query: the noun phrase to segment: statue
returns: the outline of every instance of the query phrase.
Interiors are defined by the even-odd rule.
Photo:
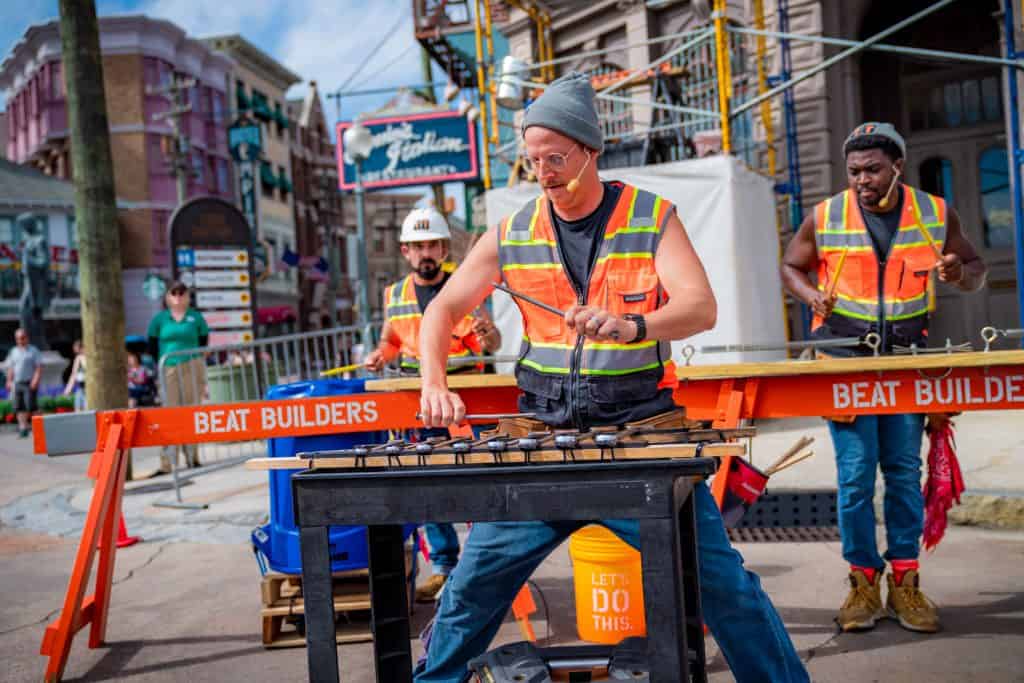
[[[28,333],[30,341],[41,350],[47,349],[43,320],[43,312],[50,306],[49,279],[49,253],[47,239],[40,221],[31,213],[23,213],[16,218],[16,223],[24,241],[21,256],[21,270],[23,289],[19,305],[19,314],[21,326]]]

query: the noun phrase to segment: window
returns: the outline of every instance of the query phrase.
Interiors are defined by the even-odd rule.
[[[938,84],[921,85],[910,90],[910,128],[915,131],[942,128],[950,128],[1002,121],[1001,91],[999,76],[988,76],[962,79]]]
[[[226,160],[218,157],[216,163],[217,193],[226,196],[230,196],[230,183],[228,171],[228,165]]]
[[[287,177],[286,169],[282,166],[278,166],[278,185],[280,189],[282,201],[287,201],[288,194],[293,189]]]
[[[991,147],[982,152],[979,158],[979,166],[980,188],[985,246],[991,248],[1012,248],[1014,237],[1013,213],[1011,203],[1008,157],[1006,149],[1002,147]]]
[[[932,194],[944,198],[949,205],[954,205],[952,163],[947,159],[940,157],[934,157],[926,160],[920,165],[919,172],[921,189]]]
[[[205,184],[205,166],[202,153],[198,151],[193,151],[192,156],[193,181],[197,186],[201,186]]]

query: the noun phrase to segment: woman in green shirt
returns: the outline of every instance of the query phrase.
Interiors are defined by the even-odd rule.
[[[200,403],[206,392],[205,363],[202,354],[178,353],[186,350],[207,346],[210,329],[201,313],[189,305],[190,301],[188,288],[181,281],[174,281],[165,295],[165,309],[156,314],[150,323],[148,331],[149,349],[151,355],[159,361],[165,357],[161,380],[164,384],[163,400],[165,406],[194,405]],[[197,445],[185,446],[187,464],[193,468],[199,465]],[[170,462],[165,451],[161,458],[161,472],[170,472]]]

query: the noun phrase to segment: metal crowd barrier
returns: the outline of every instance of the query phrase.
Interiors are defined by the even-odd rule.
[[[354,364],[353,348],[362,342],[362,326],[351,326],[261,339],[246,343],[205,347],[171,352],[161,358],[158,365],[159,397],[164,407],[246,402],[263,399],[268,389],[275,385],[319,378],[323,371]],[[182,501],[181,488],[184,483],[205,473],[236,465],[250,458],[266,454],[266,443],[261,440],[163,447],[162,460],[169,460],[175,500],[154,503],[158,506],[201,510],[207,505]],[[189,468],[182,472],[178,461],[182,451]],[[379,336],[380,328],[378,324],[369,329],[374,338]],[[356,368],[349,376],[362,376],[363,368]]]

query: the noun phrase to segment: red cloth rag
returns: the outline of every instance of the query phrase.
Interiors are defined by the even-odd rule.
[[[947,525],[947,514],[954,504],[959,504],[961,495],[965,488],[962,475],[955,451],[955,441],[952,423],[946,419],[941,425],[929,429],[930,448],[928,455],[928,475],[923,490],[925,501],[925,515],[923,535],[923,543],[925,550],[933,550],[943,538]]]

